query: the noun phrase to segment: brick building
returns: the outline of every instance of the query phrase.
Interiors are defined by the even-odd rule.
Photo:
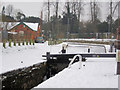
[[[30,23],[21,22],[17,23],[8,30],[8,39],[16,40],[15,39],[18,41],[21,40],[19,41],[24,40],[35,40],[37,36],[38,37],[39,37],[39,33],[40,25],[37,23]]]

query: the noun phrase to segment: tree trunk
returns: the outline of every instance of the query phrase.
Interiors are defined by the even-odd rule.
[[[58,16],[58,6],[59,2],[56,2],[56,19]]]
[[[50,4],[49,0],[48,1],[48,21],[49,23],[50,13]]]

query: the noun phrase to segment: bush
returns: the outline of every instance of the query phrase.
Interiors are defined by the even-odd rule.
[[[28,40],[26,40],[26,45],[28,45]]]
[[[6,43],[7,42],[3,41],[3,47],[6,48]]]
[[[24,40],[22,41],[22,45],[25,45]]]
[[[11,47],[11,38],[9,41],[9,47]]]
[[[35,45],[35,41],[33,39],[32,43],[33,41],[33,45]]]
[[[20,41],[18,41],[18,46],[20,46]]]
[[[31,44],[31,39],[29,42],[30,46]]]
[[[14,46],[16,46],[16,40],[14,40],[13,45]]]

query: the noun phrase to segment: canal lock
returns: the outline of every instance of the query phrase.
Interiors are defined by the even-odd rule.
[[[56,59],[51,59],[46,61],[48,62],[39,63],[29,67],[22,68],[15,70],[10,71],[2,74],[0,75],[2,82],[2,90],[11,89],[15,88],[19,90],[20,88],[20,90],[23,89],[21,90],[31,89],[43,82],[51,77],[55,75],[64,69],[68,67],[69,63],[70,63],[69,58],[64,57],[60,58],[59,57]],[[78,60],[77,57],[75,62],[79,61]]]

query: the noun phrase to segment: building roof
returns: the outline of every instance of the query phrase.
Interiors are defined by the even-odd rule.
[[[40,23],[33,23],[21,22],[15,22],[14,21],[14,25],[13,22],[8,24],[8,28],[7,29],[9,30],[18,25],[22,23],[34,31],[37,31],[38,29],[38,24]],[[13,25],[12,26],[12,24],[13,24]]]
[[[9,22],[7,28],[9,31],[11,29],[20,23],[21,22]]]
[[[38,23],[30,23],[22,22],[33,30],[36,31],[37,31],[38,27]]]

